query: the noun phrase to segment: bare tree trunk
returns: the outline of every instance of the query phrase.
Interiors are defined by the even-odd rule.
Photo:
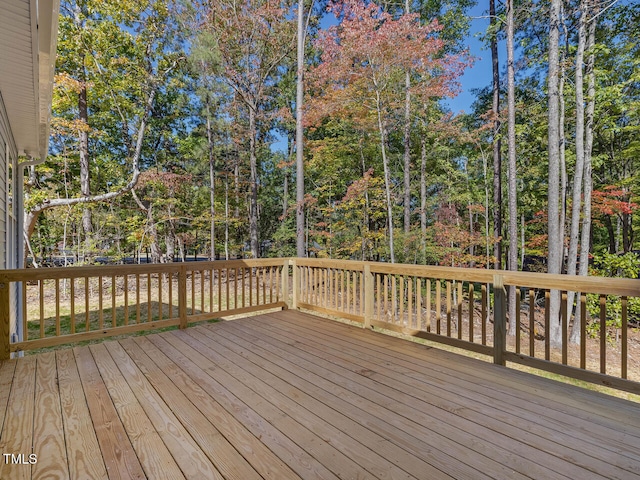
[[[225,256],[225,260],[229,260],[229,177],[228,172],[225,178],[225,240],[224,244]]]
[[[561,0],[551,0],[549,15],[548,87],[548,242],[548,273],[561,274],[562,256],[563,247],[560,242],[561,236],[559,220],[559,181],[560,143],[559,120],[559,29]],[[560,291],[552,290],[550,294],[550,331],[545,333],[549,336],[551,344],[555,347],[561,343],[561,326],[559,321],[560,303]]]
[[[410,114],[411,98],[410,92],[411,84],[410,74],[408,70],[405,73],[405,100],[404,123],[404,136],[403,141],[404,153],[403,157],[404,163],[404,185],[403,216],[404,232],[408,234],[410,230],[411,217],[410,219],[411,211],[410,168],[410,136],[411,118]],[[405,15],[410,13],[410,0],[405,0]]]
[[[587,94],[585,138],[584,164],[583,179],[584,177],[583,208],[579,275],[587,277],[591,239],[591,209],[592,187],[592,165],[593,129],[595,106],[595,54],[593,50],[595,39],[596,21],[595,16],[597,8],[590,12],[595,17],[590,20],[587,44],[586,48],[589,53],[586,69],[587,81]],[[577,308],[573,326],[569,340],[573,343],[580,343],[580,335],[581,315],[580,308]]]
[[[427,199],[426,184],[426,160],[427,156],[426,151],[426,141],[423,134],[421,140],[421,155],[420,178],[420,203],[421,207],[420,212],[421,240],[421,244],[423,256],[423,261],[426,261],[426,203]]]
[[[80,83],[80,91],[78,96],[79,120],[82,126],[79,133],[79,153],[80,175],[80,187],[82,196],[87,197],[91,196],[90,189],[89,148],[88,141],[88,130],[89,126],[88,117],[87,94],[87,83],[84,77]],[[82,219],[82,224],[85,236],[85,255],[90,254],[92,247],[92,220],[91,209],[86,205],[83,210]]]
[[[304,200],[304,191],[305,187],[304,176],[303,144],[304,140],[303,119],[304,81],[304,58],[305,38],[304,15],[304,0],[299,0],[298,6],[297,29],[297,70],[296,93],[296,252],[298,257],[306,257],[305,244],[305,234],[304,229],[305,223]]]
[[[209,155],[209,176],[210,186],[209,190],[210,198],[210,214],[211,218],[210,227],[210,251],[209,260],[213,261],[215,258],[215,217],[216,213],[215,206],[215,162],[214,149],[213,134],[211,122],[211,115],[209,101],[209,97],[207,94],[207,135]]]
[[[514,43],[514,0],[507,0],[507,67],[508,89],[508,156],[509,160],[508,169],[508,195],[509,217],[509,244],[508,269],[515,272],[518,268],[518,236],[517,227],[518,223],[517,212],[516,156],[515,121],[515,88]],[[515,286],[509,286],[509,335],[515,335],[518,327],[518,312],[516,312],[516,293]]]
[[[569,247],[567,261],[567,274],[575,275],[577,271],[578,250],[579,246],[583,175],[585,146],[584,141],[584,101],[583,78],[583,67],[586,38],[586,29],[587,13],[585,1],[583,0],[580,5],[580,15],[578,35],[578,41],[575,64],[575,89],[576,111],[576,123],[575,138],[576,160],[573,183],[571,218],[569,234]],[[570,309],[573,304],[575,292],[569,291],[567,295],[567,303]]]
[[[562,51],[560,62],[559,95],[559,108],[560,112],[559,117],[560,151],[560,233],[561,236],[560,241],[563,249],[562,258],[567,254],[565,237],[566,233],[567,195],[567,177],[566,156],[565,105],[564,90],[566,75],[566,60],[569,54],[569,38],[564,13],[564,6],[561,4],[561,22],[565,38],[565,47]]]
[[[259,258],[258,219],[258,178],[256,148],[257,129],[256,124],[256,115],[255,106],[249,106],[249,113],[250,161],[250,198],[249,219],[250,239],[251,251],[253,258]]]
[[[388,231],[390,254],[390,259],[391,263],[395,263],[394,244],[394,232],[391,197],[391,182],[387,156],[386,153],[386,140],[385,129],[383,124],[380,99],[380,95],[378,91],[376,91],[376,104],[378,125],[380,136],[380,142],[384,174],[387,212]]]
[[[493,140],[493,186],[494,190],[493,199],[494,207],[493,224],[495,269],[502,269],[502,180],[500,126],[501,126],[499,118],[500,110],[499,100],[500,96],[500,87],[499,66],[496,25],[496,19],[495,0],[490,0],[489,8],[490,20],[490,27],[492,31],[491,46],[492,68],[493,77],[492,86],[493,95],[492,104],[492,110],[494,117]]]

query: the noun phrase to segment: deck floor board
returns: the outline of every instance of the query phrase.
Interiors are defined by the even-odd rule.
[[[38,464],[17,464],[0,459],[0,480],[43,478],[255,479],[380,479],[585,478],[640,479],[640,405],[411,342],[296,311],[285,311],[211,324],[26,357],[0,364],[0,453],[38,455]]]

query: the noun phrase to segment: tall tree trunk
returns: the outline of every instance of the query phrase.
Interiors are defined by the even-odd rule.
[[[508,102],[508,191],[509,225],[509,244],[508,269],[515,272],[518,268],[518,235],[516,167],[515,111],[514,31],[514,0],[507,0],[507,54]],[[509,335],[515,335],[518,325],[518,312],[516,312],[516,293],[515,286],[509,286]]]
[[[304,199],[304,190],[305,186],[304,177],[303,144],[304,140],[303,119],[304,81],[304,57],[305,39],[304,16],[304,0],[299,0],[298,6],[297,29],[297,69],[296,92],[296,252],[298,257],[306,257],[304,228],[305,224]]]
[[[83,72],[83,77],[80,83],[80,91],[78,97],[79,119],[82,126],[79,133],[79,152],[80,174],[80,187],[82,196],[87,197],[91,196],[90,187],[89,150],[88,139],[88,130],[89,126],[88,117],[87,92],[87,83]],[[85,204],[82,216],[82,224],[85,236],[85,244],[86,254],[90,254],[92,247],[92,220],[91,209]]]
[[[496,17],[495,0],[490,0],[489,6],[490,26],[492,32],[491,43],[492,73],[492,110],[494,117],[493,140],[493,186],[494,190],[493,199],[494,207],[493,224],[495,269],[502,269],[502,182],[501,149],[500,128],[501,124],[499,119],[500,109],[499,98],[500,100],[500,81],[496,23],[497,25]]]
[[[253,105],[249,107],[250,166],[250,201],[249,216],[250,238],[251,252],[253,258],[258,258],[260,254],[259,250],[258,227],[258,180],[256,146],[257,131],[256,122],[256,107]]]
[[[225,233],[224,231],[225,237],[224,246],[225,256],[225,260],[229,260],[229,199],[229,174],[227,173],[225,177]]]
[[[382,118],[380,94],[376,90],[376,104],[378,124],[380,138],[380,142],[384,173],[387,213],[388,233],[391,263],[395,263],[394,244],[394,232],[391,197],[391,183],[390,174],[386,152],[386,140],[385,129]]]
[[[423,134],[421,137],[421,155],[420,178],[420,215],[421,237],[421,243],[423,258],[423,260],[426,264],[426,230],[427,226],[426,221],[426,203],[427,199],[426,184],[426,161],[427,157],[426,148],[426,141]]]
[[[207,134],[209,157],[209,176],[210,186],[209,190],[210,202],[210,214],[211,218],[210,227],[210,251],[209,260],[215,260],[215,217],[216,213],[215,206],[215,162],[214,149],[213,134],[211,122],[211,118],[209,101],[209,97],[207,95]]]
[[[571,213],[571,220],[569,234],[569,247],[567,261],[567,275],[575,275],[577,271],[578,252],[580,233],[580,219],[582,208],[582,191],[585,147],[584,138],[584,102],[583,71],[584,55],[586,40],[587,12],[585,0],[582,0],[580,6],[580,15],[578,35],[578,41],[575,64],[575,84],[576,118],[575,140],[576,160],[574,172]],[[573,305],[575,292],[569,291],[567,295],[567,303],[569,310]],[[577,321],[579,317],[574,317],[576,321]]]
[[[560,135],[559,128],[559,29],[561,0],[551,0],[549,15],[548,85],[548,273],[561,274],[563,248],[560,242],[561,237],[559,219],[560,219],[559,190]],[[560,303],[560,291],[552,290],[550,294],[550,328],[548,333],[551,344],[555,347],[561,343],[561,326],[559,321]]]
[[[404,123],[404,136],[403,141],[404,153],[403,157],[404,161],[404,188],[403,215],[404,232],[408,234],[410,230],[411,201],[410,180],[410,136],[411,118],[410,114],[411,98],[410,92],[411,82],[409,71],[405,71],[405,100]],[[410,14],[410,0],[406,0],[404,15]]]
[[[593,127],[595,107],[595,54],[593,48],[595,44],[595,37],[597,8],[589,11],[593,17],[590,21],[586,48],[589,53],[586,69],[587,85],[586,119],[585,132],[584,168],[583,175],[584,180],[583,197],[584,205],[583,209],[582,224],[579,275],[588,276],[588,267],[591,242],[591,210],[592,188],[592,159],[593,137]],[[581,313],[579,307],[574,318],[574,322],[570,337],[571,343],[580,343],[580,337]]]
[[[559,108],[560,112],[559,116],[560,152],[560,218],[559,222],[560,226],[560,242],[563,248],[562,257],[563,259],[567,253],[566,248],[566,225],[567,203],[567,187],[568,183],[566,161],[566,135],[565,120],[566,104],[564,94],[564,89],[566,77],[566,60],[569,55],[569,37],[565,17],[564,5],[561,5],[561,23],[565,39],[565,45],[561,52],[560,65],[559,92]]]

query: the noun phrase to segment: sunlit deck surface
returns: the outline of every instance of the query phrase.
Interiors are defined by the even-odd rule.
[[[0,454],[37,455],[37,463],[15,465],[16,457],[0,458],[0,479],[30,478],[127,479],[144,478],[240,479],[339,478],[349,479],[400,478],[440,479],[523,478],[547,479],[640,478],[640,409],[639,405],[374,332],[298,312],[288,311],[275,313],[30,356],[0,365]]]

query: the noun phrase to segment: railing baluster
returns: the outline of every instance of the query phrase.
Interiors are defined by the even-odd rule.
[[[128,274],[125,274],[124,277],[124,325],[126,326],[129,324],[128,293],[129,288],[128,283]]]
[[[529,356],[535,357],[535,291],[533,288],[529,288]]]
[[[568,296],[566,291],[561,291],[561,317],[562,339],[562,362],[565,366],[567,364],[568,350],[568,307],[567,309]]]
[[[516,353],[520,354],[521,346],[521,330],[520,326],[521,322],[521,289],[518,287],[515,288],[516,296],[515,294],[516,300],[516,317],[514,320],[516,326],[515,331],[515,343]]]
[[[55,322],[56,336],[60,336],[60,330],[61,332],[60,323],[60,283],[58,278],[55,278],[55,317],[56,315]],[[100,316],[101,314],[101,308],[100,310]]]
[[[607,297],[602,293],[599,297],[600,313],[599,317],[600,321],[600,373],[606,373],[606,339],[607,335],[606,314],[606,303]]]
[[[191,285],[191,315],[195,315],[196,304],[195,295],[196,290],[195,287],[195,281],[196,271],[192,269],[191,271],[190,269]]]
[[[451,337],[451,328],[452,306],[452,301],[451,297],[452,293],[452,284],[450,280],[446,280],[446,311],[447,329],[446,329],[448,337]]]
[[[113,328],[117,327],[116,306],[116,300],[117,290],[116,277],[112,275],[112,293],[111,297],[112,303],[112,326]]]
[[[71,334],[75,334],[75,280],[72,276],[70,279],[70,330]],[[28,331],[25,324],[24,336],[26,340],[27,338]],[[26,307],[25,309],[25,320],[26,318]],[[26,295],[25,298],[26,300]]]
[[[173,319],[173,272],[169,272],[167,275],[168,289],[168,319]]]
[[[581,292],[580,295],[581,327],[580,328],[580,368],[586,369],[586,340],[587,318],[587,300],[586,293]]]
[[[441,319],[442,315],[441,304],[441,284],[440,280],[436,280],[436,320],[437,334],[440,335],[441,333]]]
[[[151,273],[148,273],[147,276],[147,322],[151,322],[152,320],[152,315],[151,294]]]
[[[621,296],[621,325],[622,331],[621,340],[622,344],[621,361],[621,378],[627,379],[628,343],[628,301],[627,296]]]
[[[204,270],[198,270],[198,273],[200,277],[200,313],[205,313],[206,309],[205,308],[205,279]]]
[[[544,329],[545,341],[545,359],[548,360],[550,359],[550,292],[547,288],[545,291],[545,325]]]
[[[407,308],[407,314],[408,316],[406,325],[410,328],[413,323],[413,314],[412,316],[413,310],[413,277],[407,277],[407,285],[408,289],[407,294],[408,303]]]
[[[481,290],[481,341],[482,345],[487,345],[487,322],[489,309],[487,308],[488,306],[489,298],[487,290],[487,284],[482,283]]]
[[[40,338],[44,338],[44,280],[39,280],[39,297],[40,295],[39,302],[39,322]]]
[[[469,302],[469,341],[474,343],[474,300],[475,302],[474,293],[474,282],[469,282],[468,290]]]
[[[427,332],[431,332],[432,329],[431,324],[432,317],[431,312],[431,279],[426,279],[426,289],[425,293],[426,299],[426,328]]]
[[[463,304],[463,281],[458,281],[457,288],[457,300],[458,322],[457,326],[458,334],[458,339],[462,339],[462,318],[463,310],[462,312]]]
[[[209,272],[209,313],[213,313],[214,303],[214,270],[212,267]]]
[[[140,280],[140,275],[136,273],[136,323],[139,324],[141,320],[140,305],[140,293],[141,289]],[[100,277],[100,284],[102,287],[102,277]],[[102,304],[99,309],[102,311]],[[100,299],[102,300],[102,295],[100,295]],[[101,321],[100,319],[102,329],[102,318]]]
[[[422,280],[420,277],[416,277],[416,330],[422,330],[422,307],[421,303],[422,297]]]

